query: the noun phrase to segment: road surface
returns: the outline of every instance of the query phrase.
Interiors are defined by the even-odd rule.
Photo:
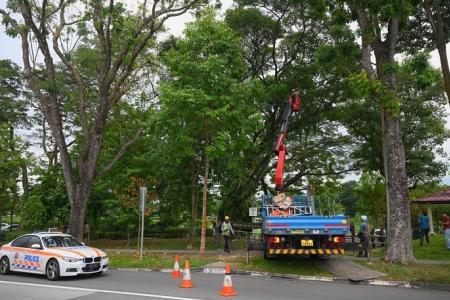
[[[196,273],[192,273],[192,278],[196,287],[191,289],[182,289],[178,287],[180,280],[169,279],[170,273],[136,271],[111,270],[101,276],[97,277],[80,277],[52,282],[48,281],[42,276],[18,273],[0,277],[0,300],[66,300],[70,299],[83,300],[108,300],[167,299],[171,300],[226,299],[217,294],[222,287],[223,275]],[[407,300],[444,299],[449,299],[450,292],[431,290],[426,290],[346,284],[347,283],[295,281],[236,275],[232,277],[234,286],[239,294],[235,299],[262,300],[266,299],[275,300],[287,299],[306,300],[342,299],[349,300],[358,300],[403,299]]]

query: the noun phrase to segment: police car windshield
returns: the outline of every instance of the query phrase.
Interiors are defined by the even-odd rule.
[[[49,237],[44,237],[42,238],[46,247],[50,248],[55,247],[70,247],[83,246],[83,244],[72,236],[47,236]]]

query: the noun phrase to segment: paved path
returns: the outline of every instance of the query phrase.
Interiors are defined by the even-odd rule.
[[[196,287],[192,289],[182,289],[178,287],[180,281],[169,278],[169,273],[111,270],[99,277],[80,277],[53,282],[48,281],[42,276],[28,275],[19,273],[6,276],[0,276],[0,300],[21,300],[25,299],[42,300],[113,300],[162,299],[185,300],[212,299],[225,299],[217,295],[222,286],[223,280],[223,275],[192,273],[194,283]],[[232,277],[234,286],[239,294],[235,299],[256,300],[274,299],[299,300],[321,300],[325,299],[366,300],[394,299],[405,300],[449,299],[450,293],[442,291],[385,287],[349,284],[332,282],[319,282],[270,279],[259,277],[237,275]]]
[[[362,266],[350,260],[339,257],[335,257],[331,259],[319,260],[315,261],[316,265],[339,277],[345,278],[355,282],[378,278],[388,275]]]

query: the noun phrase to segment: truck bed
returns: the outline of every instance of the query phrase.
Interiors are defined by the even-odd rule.
[[[294,216],[286,217],[268,216],[263,219],[263,226],[264,234],[269,235],[345,235],[349,230],[348,218],[344,216]]]

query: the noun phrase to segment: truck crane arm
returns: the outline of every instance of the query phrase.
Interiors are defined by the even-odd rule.
[[[285,107],[282,118],[282,124],[279,136],[276,142],[274,147],[274,151],[278,158],[276,170],[275,175],[275,182],[276,190],[283,192],[284,190],[283,180],[285,159],[286,158],[287,150],[285,143],[286,136],[288,132],[290,120],[292,116],[295,112],[299,112],[301,105],[301,100],[300,95],[298,89],[293,89],[292,93]]]

